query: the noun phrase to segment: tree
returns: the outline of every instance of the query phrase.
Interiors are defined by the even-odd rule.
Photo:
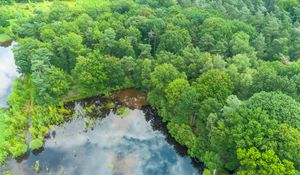
[[[50,65],[50,58],[52,55],[47,48],[40,48],[33,53],[31,60],[32,60],[32,64],[31,71],[32,71],[31,78],[31,82],[33,85],[33,99],[34,99],[36,103],[40,104],[52,102],[53,100],[49,94],[47,93],[48,87],[49,89],[48,84],[46,79],[45,76],[49,71]]]
[[[217,70],[210,70],[200,76],[193,85],[198,91],[200,96],[200,100],[204,100],[210,97],[215,98],[222,103],[224,103],[226,98],[233,93],[233,85],[227,73],[223,71]]]
[[[193,125],[195,121],[196,114],[198,111],[199,105],[198,98],[199,100],[198,94],[196,89],[192,87],[189,87],[184,90],[178,98],[178,99],[176,102],[176,106],[174,106],[174,116],[178,116],[181,123],[184,123]]]
[[[154,66],[151,60],[147,59],[145,59],[144,61],[143,59],[141,66],[142,64],[141,76],[141,80],[142,86],[144,89],[149,91],[151,87],[151,72],[152,72],[154,68],[153,68]]]
[[[199,49],[191,47],[186,47],[182,52],[185,63],[187,65],[186,72],[187,70],[188,79],[193,81],[198,78],[201,74],[209,70],[214,69],[224,70],[227,64],[227,63],[221,55],[217,55],[211,54],[207,52],[201,53]]]
[[[263,58],[261,59],[265,58],[265,53],[267,46],[266,44],[264,35],[261,32],[253,42],[253,45],[256,50],[257,54],[258,59],[259,58]]]
[[[19,72],[23,73],[24,74],[30,74],[31,72],[31,55],[34,50],[39,48],[41,45],[41,44],[38,40],[31,38],[27,38],[19,41],[19,44],[15,46],[14,51],[14,56],[16,64],[18,67]]]
[[[62,70],[54,66],[51,66],[49,70],[45,76],[46,76],[47,82],[49,87],[48,92],[52,97],[56,98],[61,97],[61,96],[66,94],[70,88],[70,82],[71,80],[68,74],[67,74]]]
[[[87,58],[81,56],[77,58],[77,63],[75,67],[74,72],[79,80],[80,84],[84,89],[85,93],[90,92],[96,91],[100,91],[105,89],[105,83],[107,80],[107,76],[104,71],[104,67],[103,63],[99,62],[101,61],[95,57],[91,56]]]
[[[232,34],[232,27],[230,22],[221,18],[213,17],[209,18],[207,18],[200,27],[199,33],[198,34],[198,38],[199,36],[200,40],[198,44],[199,48],[203,49],[204,51],[208,51],[214,53],[222,54],[226,54],[229,48],[228,45],[230,38]]]
[[[163,64],[155,67],[154,71],[151,74],[151,83],[153,88],[157,88],[161,90],[162,90],[167,87],[168,84],[178,78],[183,78],[186,76],[178,71],[175,67],[170,64]]]
[[[300,130],[300,104],[291,97],[280,92],[261,92],[256,94],[255,94],[248,100],[247,100],[245,104],[248,108],[253,109],[260,108],[266,112],[269,115],[270,119],[274,119],[278,121],[280,123],[286,123]]]
[[[219,103],[217,99],[211,98],[207,98],[199,104],[198,114],[196,119],[196,123],[197,129],[199,133],[199,136],[204,138],[204,140],[208,140],[207,136],[208,136],[209,131],[207,129],[208,119],[210,114],[220,114],[222,108],[222,104]]]
[[[174,122],[169,122],[167,126],[168,128],[168,130],[175,139],[177,141],[181,144],[186,146],[188,148],[188,152],[190,156],[194,157],[194,151],[195,147],[196,137],[193,133],[192,129],[190,126],[183,124],[178,124]]]
[[[185,74],[183,73],[178,72],[178,71],[175,67],[170,64],[163,64],[155,67],[154,71],[152,72],[150,77],[152,78],[150,79],[151,85],[151,90],[148,95],[148,100],[151,105],[159,109],[164,109],[164,112],[166,109],[166,101],[165,97],[164,90],[171,82],[177,79],[184,78],[182,79],[186,78]],[[165,112],[162,117],[166,120],[169,116],[168,112]]]
[[[48,20],[51,21],[63,21],[65,19],[71,18],[72,14],[72,12],[70,8],[66,5],[60,2],[57,2],[53,4],[50,9],[51,9],[49,13]]]
[[[142,4],[146,4],[154,8],[164,7],[168,7],[172,5],[175,5],[176,3],[176,1],[174,0],[138,0],[137,3]]]
[[[82,38],[81,36],[74,33],[70,33],[65,36],[59,37],[56,38],[54,42],[54,48],[56,52],[57,56],[53,61],[53,64],[58,67],[64,70],[64,71],[71,72],[71,70],[75,67],[76,61],[76,59],[80,54],[83,48],[82,42]]]
[[[278,156],[288,160],[293,161],[294,165],[297,170],[299,170],[300,166],[300,141],[299,143],[300,137],[300,133],[299,129],[294,128],[287,124],[280,124],[274,134],[274,140],[276,140],[278,141],[277,145],[279,145],[275,148],[274,149],[278,155]]]
[[[190,86],[188,81],[184,79],[175,79],[175,80],[168,84],[167,88],[165,90],[166,98],[169,106],[172,107],[174,106],[183,92]]]
[[[230,43],[231,51],[232,55],[243,54],[247,54],[251,55],[254,51],[254,48],[250,46],[249,41],[250,38],[249,35],[244,32],[238,32],[233,35],[231,40]]]
[[[234,56],[230,59],[229,58],[229,63],[230,61],[231,65],[235,65],[238,69],[239,72],[244,72],[246,69],[251,67],[252,66],[250,58],[247,55],[243,54],[239,54]]]
[[[186,68],[185,62],[183,58],[184,57],[182,57],[178,55],[176,55],[170,52],[164,51],[162,51],[157,54],[157,64],[161,64],[168,63],[173,65],[177,70],[181,72],[185,72]]]
[[[174,30],[168,30],[161,36],[160,43],[158,47],[158,50],[160,51],[164,50],[167,51],[174,53],[179,53],[180,51],[191,43],[191,38],[187,30],[183,29],[178,29]]]
[[[31,59],[32,61],[32,65],[31,69],[32,73],[31,76],[31,80],[33,87],[33,96],[35,100],[38,104],[47,104],[52,103],[59,100],[57,98],[65,94],[69,89],[69,80],[65,72],[64,72],[58,68],[51,66],[50,60],[52,56],[52,54],[48,49],[44,48],[40,48],[34,52]]]
[[[240,168],[237,173],[239,175],[254,175],[258,174],[265,175],[271,174],[278,175],[294,175],[296,172],[292,162],[285,160],[281,161],[273,150],[268,150],[264,152],[260,152],[257,148],[253,147],[247,150],[243,149],[239,149],[237,152],[238,159],[239,159],[241,164]]]
[[[125,77],[125,73],[121,64],[121,62],[118,58],[110,56],[103,56],[99,58],[99,60],[103,65],[103,70],[106,75],[107,75],[107,79],[105,82],[105,86],[108,88],[119,88],[123,86],[124,85]]]
[[[114,12],[117,12],[123,14],[121,13],[125,13],[127,12],[131,9],[134,4],[132,0],[126,1],[128,0],[119,0],[117,1],[112,1],[112,7],[111,7]]]
[[[114,48],[117,42],[116,39],[116,33],[114,29],[110,28],[104,30],[104,32],[100,32],[99,29],[96,28],[94,34],[95,32],[95,39],[98,40],[99,44],[95,46],[98,48],[105,54],[111,54],[113,52],[113,48]]]
[[[124,57],[124,58],[120,60],[123,72],[126,77],[125,80],[126,78],[126,83],[130,84],[128,85],[129,87],[131,83],[131,86],[135,86],[139,86],[137,83],[137,85],[135,84],[136,80],[136,77],[139,76],[135,74],[137,74],[136,68],[137,70],[137,63],[134,58],[130,57]]]
[[[293,28],[292,33],[292,37],[291,35],[292,41],[290,42],[292,42],[289,52],[289,54],[292,60],[295,60],[300,58],[300,50],[299,52],[300,48],[300,35],[299,26],[296,27],[298,28]]]
[[[147,44],[139,44],[138,48],[140,52],[140,53],[139,57],[143,59],[147,58],[151,58],[152,57],[151,54],[151,45]]]
[[[229,103],[222,109],[223,113],[221,119],[218,120],[210,132],[210,147],[214,149],[221,157],[226,157],[225,166],[229,169],[235,169],[238,165],[238,161],[240,165],[240,173],[250,172],[255,171],[252,173],[267,173],[272,172],[282,174],[284,172],[289,171],[293,172],[294,168],[294,164],[289,161],[293,160],[297,167],[299,161],[295,161],[300,154],[291,154],[291,152],[298,152],[298,148],[296,148],[299,143],[295,142],[299,136],[299,131],[292,129],[286,124],[279,124],[270,113],[266,108],[266,110],[260,107],[248,107],[247,102],[244,104],[233,103],[233,105]],[[265,153],[270,154],[270,158],[266,159],[262,157],[257,157],[257,159],[252,155],[247,158],[243,157],[244,158],[239,157],[240,150],[252,150],[253,148],[260,152],[258,155],[262,155]],[[277,166],[264,167],[274,163]],[[263,163],[263,161],[271,161],[268,163]],[[281,138],[284,134],[286,139]],[[251,163],[252,159],[256,164]],[[238,160],[234,156],[236,153]],[[285,165],[289,168],[284,169]],[[285,147],[290,144],[289,148]],[[271,167],[273,169],[266,170]],[[244,154],[249,151],[244,151]],[[283,134],[279,134],[280,131]]]
[[[130,56],[134,57],[135,55],[135,53],[130,41],[128,38],[122,38],[118,40],[115,47],[114,55],[120,58],[124,57],[125,56]]]
[[[251,91],[254,93],[264,91],[268,92],[273,91],[280,91],[287,94],[294,97],[297,90],[297,85],[293,82],[289,80],[287,76],[282,76],[278,75],[278,74],[274,67],[271,66],[266,63],[262,63],[257,69],[257,73],[253,80],[253,83],[251,87]]]

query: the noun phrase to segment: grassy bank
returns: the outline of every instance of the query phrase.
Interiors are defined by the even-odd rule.
[[[1,34],[0,35],[0,43],[6,42],[10,40],[12,40],[12,38],[11,37],[4,33],[3,33]]]

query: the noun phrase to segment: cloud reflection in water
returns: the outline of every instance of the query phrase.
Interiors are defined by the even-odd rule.
[[[167,143],[165,136],[158,131],[153,130],[150,123],[146,121],[143,111],[139,110],[130,110],[129,114],[125,117],[121,118],[112,113],[97,123],[97,125],[93,131],[84,132],[84,123],[82,119],[78,118],[69,123],[65,127],[60,127],[56,128],[56,135],[55,139],[47,140],[44,152],[36,156],[31,155],[29,159],[18,164],[13,161],[9,162],[9,167],[13,170],[13,174],[18,169],[23,171],[23,174],[28,175],[33,173],[31,168],[36,160],[40,160],[42,168],[47,165],[50,171],[44,174],[57,174],[61,172],[72,175],[162,175],[183,175],[181,174],[190,175],[198,174],[196,169],[192,167],[190,158],[179,156],[172,146]]]

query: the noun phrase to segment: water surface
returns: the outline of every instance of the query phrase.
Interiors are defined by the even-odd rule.
[[[192,160],[188,157],[177,152],[173,145],[168,143],[164,134],[153,125],[153,116],[147,115],[147,110],[138,109],[132,110],[130,109],[126,116],[121,117],[115,114],[111,111],[105,118],[98,118],[94,124],[94,129],[85,130],[82,116],[79,116],[63,126],[55,128],[55,132],[46,141],[44,150],[40,153],[36,155],[30,153],[25,160],[18,162],[12,159],[8,163],[8,167],[14,175],[29,175],[36,174],[32,168],[37,160],[40,162],[41,170],[40,174],[51,175],[67,174],[70,175],[160,175],[198,175],[198,171],[192,164]]]
[[[1,45],[0,46],[0,107],[7,107],[7,105],[6,101],[8,96],[11,91],[13,82],[18,75],[17,70],[17,68],[14,61],[14,56],[12,50],[13,46],[17,43],[16,42],[12,42]]]

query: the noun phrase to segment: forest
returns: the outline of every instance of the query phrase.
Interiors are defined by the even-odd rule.
[[[300,175],[300,2],[296,0],[140,0],[74,0],[66,1],[0,0],[0,41],[9,38],[17,41],[18,45],[14,47],[15,62],[21,75],[14,84],[13,90],[8,99],[9,109],[0,109],[0,162],[4,164],[8,157],[17,157],[24,154],[29,149],[34,150],[43,146],[45,137],[51,127],[63,123],[69,111],[63,107],[65,102],[101,94],[108,94],[117,89],[136,88],[148,94],[148,102],[159,114],[167,125],[169,132],[176,141],[187,147],[189,155],[205,164],[204,175],[221,174],[254,175]],[[27,129],[34,139],[27,145],[25,139]]]

